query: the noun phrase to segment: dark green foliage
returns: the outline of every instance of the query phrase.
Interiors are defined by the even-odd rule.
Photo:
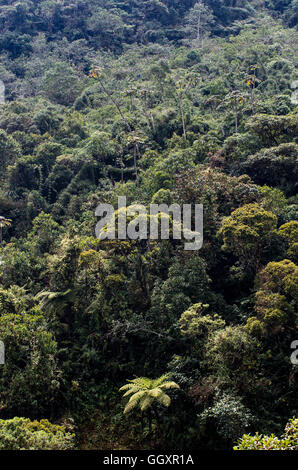
[[[249,157],[242,165],[242,171],[250,176],[254,182],[260,185],[268,185],[281,188],[288,197],[297,194],[298,167],[297,158],[298,145],[294,143],[290,143],[288,144],[282,144],[277,147],[273,147],[268,149],[264,149],[255,155]]]
[[[43,316],[35,310],[31,313],[25,313],[29,307],[25,307],[21,314],[3,313],[0,318],[0,331],[1,339],[6,346],[6,364],[2,366],[0,382],[2,409],[2,414],[6,417],[11,417],[17,415],[26,415],[32,417],[39,417],[45,414],[52,415],[53,407],[59,388],[61,377],[61,372],[58,368],[57,359],[57,346]]]

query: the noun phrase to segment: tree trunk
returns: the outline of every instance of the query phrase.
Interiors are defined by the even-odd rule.
[[[149,431],[151,435],[152,432],[152,414],[151,410],[148,410],[148,417]]]
[[[154,117],[152,111],[150,111],[150,115],[152,124],[153,132],[155,132],[155,126]]]
[[[186,134],[185,121],[183,107],[182,97],[179,97],[179,104],[181,117],[182,121],[183,131],[184,140],[187,140]]]
[[[123,155],[121,155],[121,184],[125,183],[124,182],[124,168]]]
[[[141,414],[141,427],[142,435],[144,432],[144,423],[143,414]]]
[[[159,422],[159,418],[158,414],[156,410],[153,410],[154,415],[156,422],[156,423],[158,430],[160,429]]]
[[[113,103],[116,107],[122,119],[131,133],[132,129],[130,125],[126,119],[121,109],[119,104],[117,102],[113,97],[111,93],[109,93],[103,84],[101,80],[99,80],[99,82],[104,92],[107,96],[109,98],[110,98]]]
[[[252,115],[256,114],[255,113],[255,104],[254,89],[254,84],[251,92],[251,99]]]
[[[201,14],[199,14],[197,29],[197,42],[199,47],[201,47],[201,41],[200,43],[201,39]]]
[[[139,186],[138,177],[137,160],[137,143],[135,143],[134,146],[134,166],[136,182],[137,186]]]

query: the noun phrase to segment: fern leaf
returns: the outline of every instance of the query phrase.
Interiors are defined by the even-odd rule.
[[[169,407],[171,403],[171,400],[169,396],[164,393],[162,394],[161,395],[157,397],[157,400],[163,405],[167,407]]]
[[[150,396],[156,398],[160,396],[163,392],[160,388],[156,387],[158,388],[155,388],[151,390],[148,392]]]
[[[134,402],[138,403],[139,401],[146,392],[144,391],[140,391],[136,393],[130,397],[129,403],[130,402]]]
[[[127,384],[123,386],[118,390],[121,391],[127,390],[133,388],[133,385],[131,384]]]
[[[153,384],[152,388],[154,388],[159,386],[169,378],[169,374],[165,374],[160,377],[154,380],[152,386]]]
[[[180,386],[173,381],[169,381],[171,382],[165,382],[161,385],[160,386],[161,389],[180,389]]]
[[[126,414],[133,410],[136,406],[137,404],[134,402],[130,403],[127,403],[127,404],[124,409],[124,412],[122,413]]]
[[[126,392],[123,396],[123,398],[132,394],[133,393],[135,393],[139,391],[138,387],[134,387],[136,388],[132,388],[127,391]]]
[[[149,408],[152,404],[154,400],[152,397],[148,396],[146,396],[142,402],[140,406],[141,411],[143,411]]]

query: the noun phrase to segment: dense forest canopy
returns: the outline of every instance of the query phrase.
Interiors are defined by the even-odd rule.
[[[28,0],[0,2],[0,79],[6,88],[0,108],[0,339],[5,347],[5,364],[0,365],[0,449],[145,449],[208,450],[268,448],[297,448],[297,355],[291,346],[297,338],[298,251],[297,166],[298,133],[297,96],[297,0],[178,0]],[[101,240],[95,237],[96,207],[101,203],[116,205],[119,196],[126,196],[128,204],[204,204],[204,242],[201,250],[187,252],[178,240]],[[281,438],[265,437],[275,433]]]

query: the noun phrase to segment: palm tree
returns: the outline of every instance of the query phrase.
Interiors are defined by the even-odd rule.
[[[2,234],[3,228],[6,226],[10,226],[12,221],[11,220],[6,218],[2,216],[0,216],[0,246],[2,243],[2,239],[3,241]]]
[[[140,144],[144,143],[145,139],[144,137],[140,135],[135,132],[131,132],[127,137],[127,146],[133,146],[134,167],[135,173],[136,183],[138,187],[139,185],[138,177],[137,156],[140,158],[140,154],[139,145]]]
[[[247,97],[247,94],[242,92],[238,90],[234,90],[227,94],[219,106],[220,109],[220,107],[224,107],[231,108],[234,114],[235,124],[235,133],[238,133],[239,117],[240,111],[244,104]]]
[[[179,385],[173,381],[169,381],[169,374],[165,374],[156,379],[152,379],[144,377],[137,378],[133,380],[128,380],[129,383],[120,388],[119,391],[125,391],[123,398],[131,395],[129,400],[124,409],[124,414],[126,414],[137,408],[143,413],[147,413],[149,424],[149,430],[151,433],[152,427],[152,412],[155,412],[155,416],[157,417],[156,411],[153,407],[158,403],[166,407],[169,407],[171,403],[171,398],[166,394],[164,390],[175,389],[180,389]],[[143,420],[142,422],[142,429],[143,427]]]
[[[102,68],[98,66],[94,66],[91,70],[89,74],[89,77],[97,80],[108,99],[110,99],[117,109],[123,121],[126,125],[128,129],[129,132],[132,132],[132,128],[128,121],[124,115],[120,105],[115,99],[112,92],[109,92],[105,85],[105,79],[103,74],[104,72],[103,68]]]
[[[251,66],[250,71],[251,73],[245,78],[246,86],[250,88],[250,92],[251,110],[253,116],[255,113],[255,104],[256,106],[255,91],[256,89],[261,80],[258,79],[256,75],[257,74],[257,70],[259,67],[258,65],[255,65]]]
[[[197,83],[199,78],[197,74],[193,73],[187,73],[181,78],[177,77],[175,84],[173,81],[174,89],[174,97],[178,105],[180,113],[182,124],[183,132],[183,136],[185,141],[187,140],[186,129],[185,117],[184,106],[184,99],[191,87],[194,87]]]

